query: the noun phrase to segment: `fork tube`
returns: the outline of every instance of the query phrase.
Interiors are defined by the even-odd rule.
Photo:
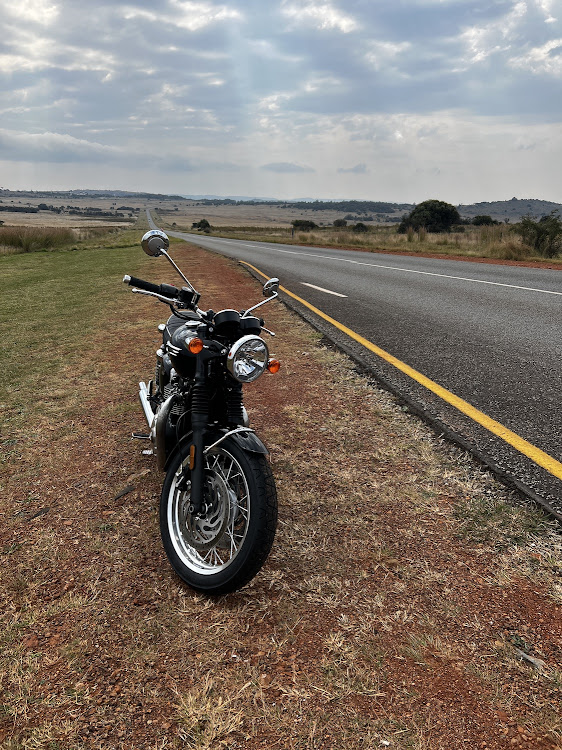
[[[203,506],[204,468],[204,437],[208,422],[208,413],[209,409],[208,394],[206,385],[205,364],[202,357],[197,357],[195,381],[192,393],[192,409],[191,418],[194,450],[193,459],[193,465],[191,469],[191,498],[192,512],[196,514],[200,513]]]

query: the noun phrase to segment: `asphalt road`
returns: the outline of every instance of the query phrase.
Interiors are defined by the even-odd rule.
[[[562,462],[562,436],[560,398],[562,391],[562,272],[509,266],[241,241],[170,232],[170,234],[233,258],[247,261],[267,275],[280,277],[283,287],[462,399],[558,462]],[[495,469],[527,487],[562,513],[562,473],[545,469],[432,392],[293,299],[285,298],[340,346],[357,358],[379,379],[446,432],[451,432]]]

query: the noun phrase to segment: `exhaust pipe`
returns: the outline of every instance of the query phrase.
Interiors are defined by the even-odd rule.
[[[138,383],[140,388],[139,395],[140,401],[149,427],[151,431],[154,423],[155,415],[148,400],[149,394],[148,388],[145,382],[142,381]]]
[[[167,457],[166,450],[166,424],[171,410],[177,398],[176,394],[170,395],[158,410],[157,414],[154,413],[149,402],[149,393],[147,385],[143,382],[139,382],[139,396],[141,403],[150,431],[149,437],[153,444],[153,452],[156,456],[158,468],[163,471],[165,467]]]

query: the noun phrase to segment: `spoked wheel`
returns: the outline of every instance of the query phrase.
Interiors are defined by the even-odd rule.
[[[277,519],[277,500],[274,480],[268,463],[263,455],[244,452],[232,439],[227,439],[205,456],[205,485],[202,512],[197,515],[190,513],[190,488],[188,458],[180,453],[169,467],[163,487],[160,506],[160,525],[164,548],[175,571],[192,588],[210,594],[223,594],[239,589],[255,576],[265,562],[273,543]]]

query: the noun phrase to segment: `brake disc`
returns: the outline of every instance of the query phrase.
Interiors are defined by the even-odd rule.
[[[223,536],[231,520],[231,506],[229,488],[221,476],[216,473],[208,473],[205,480],[203,505],[204,509],[200,514],[189,513],[190,497],[186,492],[180,504],[179,510],[186,543],[190,546],[200,551],[206,551],[216,546]]]

